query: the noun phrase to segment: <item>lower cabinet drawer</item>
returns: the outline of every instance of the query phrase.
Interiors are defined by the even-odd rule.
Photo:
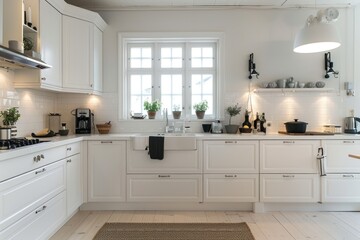
[[[56,195],[65,190],[66,180],[65,159],[52,164],[39,168],[27,173],[10,179],[1,183],[0,184],[0,231],[12,224],[41,204],[47,201]]]
[[[128,202],[202,202],[202,178],[201,174],[156,174],[136,175],[127,175],[127,198]]]
[[[320,178],[318,174],[260,174],[260,201],[263,202],[320,202]]]
[[[204,202],[259,202],[259,174],[204,174]]]
[[[329,174],[326,176],[321,178],[322,182],[322,202],[360,202],[360,174]]]
[[[51,199],[47,202],[40,205],[27,215],[22,218],[14,224],[8,227],[0,232],[0,239],[15,240],[44,240],[49,239],[65,220],[66,218],[66,201],[65,190],[63,192]]]

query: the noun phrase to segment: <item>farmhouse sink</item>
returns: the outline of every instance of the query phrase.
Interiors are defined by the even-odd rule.
[[[149,136],[164,136],[164,150],[196,150],[197,148],[196,141],[196,137],[200,136],[202,134],[188,133],[143,133],[139,134],[136,134],[131,137],[133,146],[133,150],[144,150],[148,147],[149,143]]]

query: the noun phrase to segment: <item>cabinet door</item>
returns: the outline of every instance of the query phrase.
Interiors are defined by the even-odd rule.
[[[41,48],[41,52],[42,60],[53,67],[47,69],[41,70],[41,85],[48,85],[61,88],[62,84],[62,16],[60,12],[59,12],[46,1],[42,0],[40,2],[40,30]]]
[[[93,64],[91,65],[92,69],[93,78],[92,82],[93,86],[93,93],[95,93],[99,94],[102,92],[103,84],[102,85],[103,79],[103,70],[102,72],[103,64],[103,46],[102,31],[98,29],[94,24],[93,27],[93,37],[94,35],[93,42],[93,50],[92,55],[93,53]]]
[[[67,186],[66,190],[67,196],[67,216],[69,216],[81,205],[83,201],[82,198],[83,194],[82,193],[83,185],[82,178],[83,180],[82,171],[81,156],[80,154],[76,154],[66,159],[67,166],[66,170],[67,180]]]
[[[318,168],[319,164],[317,158],[317,153],[320,146],[320,141],[314,140],[265,140],[260,142],[260,172],[263,173],[318,173]]]
[[[360,174],[329,174],[322,178],[322,202],[360,202]]]
[[[347,155],[351,154],[360,155],[360,140],[326,140],[322,142],[322,143],[326,157],[325,164],[325,168],[327,173],[360,173],[360,159],[352,158]]]
[[[259,202],[259,174],[204,174],[204,202]]]
[[[204,172],[207,173],[258,173],[259,165],[259,155],[258,153],[259,145],[258,141],[249,141],[227,140],[222,141],[204,141],[204,159],[205,165]]]
[[[66,218],[66,201],[65,190],[63,192],[43,204],[40,205],[27,215],[9,227],[0,232],[0,239],[13,240],[48,240],[63,223]]]
[[[91,40],[93,38],[92,34],[91,23],[86,21],[64,15],[63,18],[63,87],[69,91],[80,92],[91,92],[92,89],[90,71],[90,62]]]
[[[202,202],[202,176],[199,174],[151,174],[137,175],[133,174],[127,176],[127,200],[131,202]]]
[[[263,202],[318,202],[320,199],[320,190],[319,175],[315,174],[260,174],[260,201]]]
[[[89,167],[88,172],[89,181],[88,198],[88,202],[109,202],[116,201],[114,202],[125,201],[126,173],[126,141],[88,141],[88,163]]]

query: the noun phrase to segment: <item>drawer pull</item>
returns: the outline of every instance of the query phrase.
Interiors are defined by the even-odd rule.
[[[70,147],[69,147],[65,150],[70,151],[73,149]]]
[[[172,176],[170,175],[158,175],[159,178],[170,178]]]
[[[225,141],[225,144],[237,143],[237,141]]]
[[[295,175],[282,175],[284,179],[285,178],[295,178]]]
[[[113,142],[111,141],[101,141],[101,144],[111,144]]]
[[[46,170],[47,169],[43,168],[40,170],[35,172],[35,174],[39,174],[45,172]]]
[[[348,140],[344,140],[343,143],[345,143],[346,145],[346,143],[350,144],[354,144],[355,142],[356,141]]]
[[[35,214],[37,214],[43,211],[48,207],[44,205],[41,209],[35,211]]]
[[[67,163],[71,163],[72,161],[73,160],[69,159],[68,158]]]
[[[238,176],[236,175],[225,175],[225,178],[236,178]]]
[[[296,142],[294,141],[283,141],[284,144],[294,144]]]
[[[354,178],[354,175],[350,174],[345,174],[341,176],[344,178]]]

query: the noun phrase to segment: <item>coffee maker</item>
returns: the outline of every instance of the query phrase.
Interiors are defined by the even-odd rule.
[[[76,119],[75,132],[77,134],[91,134],[91,126],[92,122],[91,119],[92,117],[91,110],[86,108],[77,108],[75,112],[75,121]]]

